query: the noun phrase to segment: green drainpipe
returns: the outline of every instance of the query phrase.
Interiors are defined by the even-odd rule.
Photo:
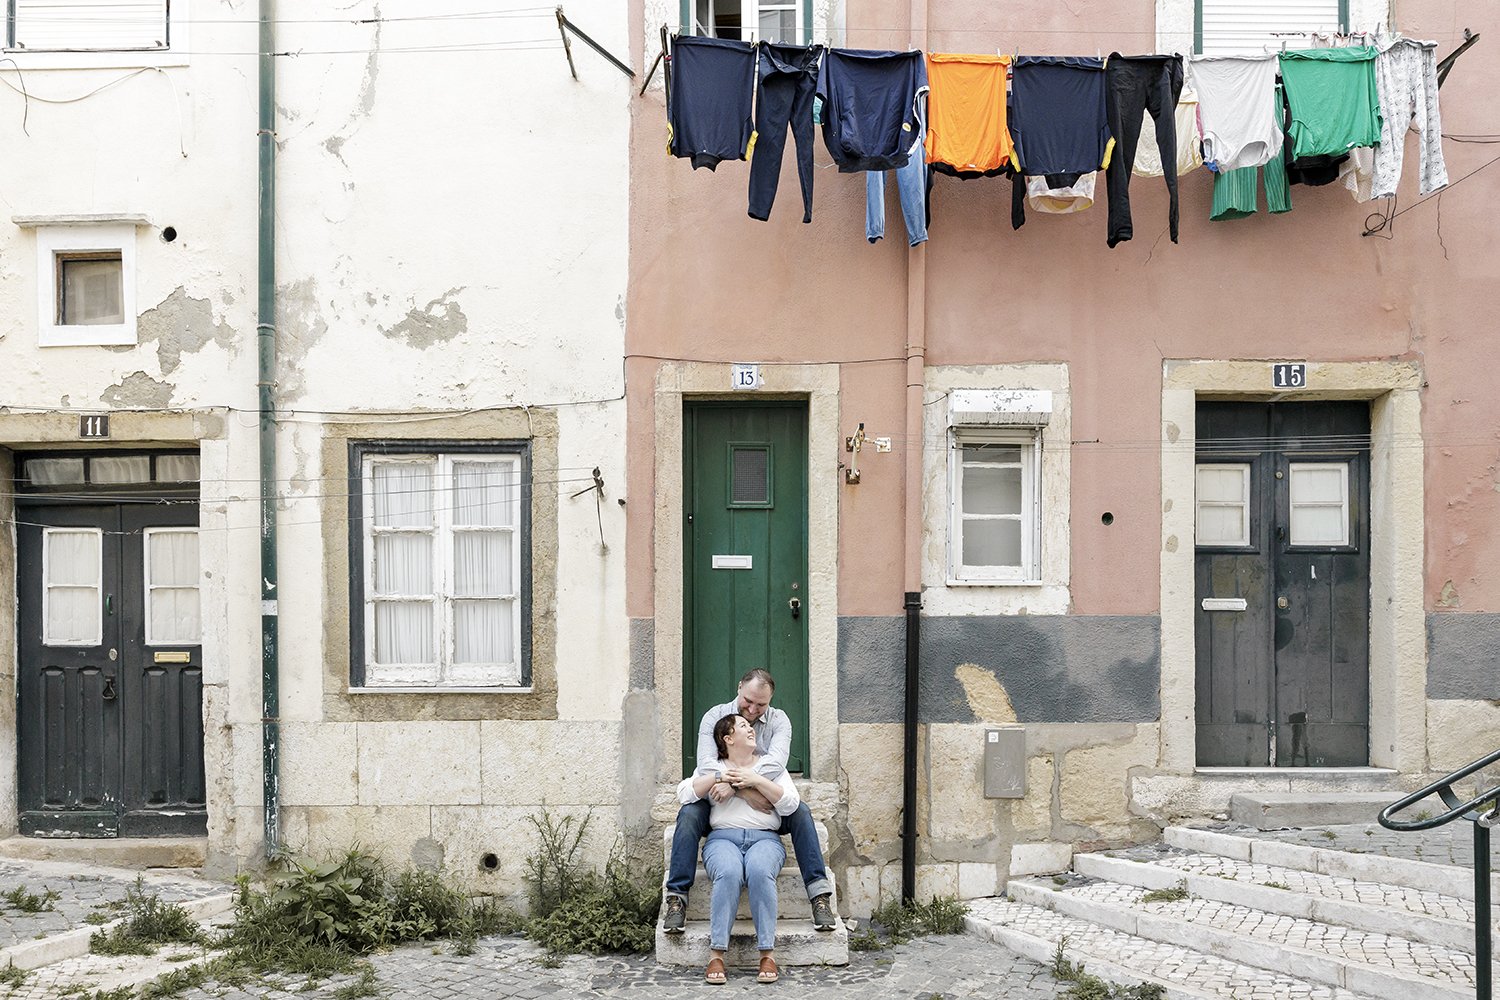
[[[262,716],[264,836],[267,859],[275,857],[280,845],[279,788],[279,666],[277,592],[276,430],[274,404],[274,383],[276,354],[274,200],[275,182],[275,126],[274,0],[260,0],[259,31],[258,217],[258,321],[257,326],[259,423]]]

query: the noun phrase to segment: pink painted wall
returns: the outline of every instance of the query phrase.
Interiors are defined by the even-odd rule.
[[[1427,605],[1434,608],[1447,580],[1461,610],[1500,611],[1500,576],[1482,570],[1500,560],[1500,401],[1493,390],[1492,319],[1500,271],[1496,258],[1500,164],[1418,206],[1413,135],[1393,239],[1359,235],[1376,204],[1357,205],[1342,187],[1293,187],[1293,213],[1210,224],[1211,175],[1196,171],[1181,184],[1181,243],[1166,239],[1167,197],[1161,180],[1138,178],[1131,184],[1136,240],[1108,250],[1103,200],[1082,216],[1031,215],[1021,232],[1010,230],[1008,181],[937,179],[927,260],[927,328],[929,364],[1067,361],[1073,389],[1072,610],[1087,614],[1151,613],[1157,609],[1160,532],[1160,394],[1162,358],[1411,359],[1426,371]],[[726,162],[713,174],[665,156],[664,98],[657,90],[634,100],[628,352],[700,360],[825,361],[900,357],[905,344],[907,251],[893,191],[887,213],[889,238],[873,247],[864,240],[864,177],[836,173],[818,136],[814,221],[803,226],[790,154],[770,223],[751,221],[745,211],[748,164]],[[846,362],[841,370],[842,423],[895,437],[895,449],[859,487],[841,490],[840,614],[898,614],[901,604],[903,365]],[[1155,7],[1151,1],[994,4],[933,0],[927,18],[937,50],[1073,53],[1150,50]],[[1465,25],[1487,36],[1459,62],[1441,94],[1446,133],[1500,133],[1492,96],[1500,87],[1500,7],[1482,0],[1425,0],[1400,4],[1397,27],[1412,36],[1437,38],[1444,55]],[[641,358],[626,369],[631,403],[630,614],[651,615],[651,496],[653,360]],[[908,4],[849,2],[849,45],[905,47]],[[1500,146],[1446,142],[1449,175],[1455,182],[1500,153]],[[832,467],[843,455],[813,457]],[[635,39],[643,37],[637,2]]]

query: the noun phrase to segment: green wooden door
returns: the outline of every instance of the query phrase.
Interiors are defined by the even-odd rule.
[[[706,709],[734,698],[739,677],[756,666],[769,669],[776,682],[772,705],[788,713],[794,727],[789,770],[808,774],[807,622],[812,614],[832,612],[807,605],[807,409],[804,403],[785,402],[745,405],[706,402],[687,405],[685,412],[684,593],[684,774],[692,769],[698,723]]]

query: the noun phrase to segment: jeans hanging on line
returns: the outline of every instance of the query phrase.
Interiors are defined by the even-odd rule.
[[[777,911],[777,877],[785,861],[785,849],[778,834],[768,830],[721,829],[710,832],[703,849],[704,866],[712,882],[710,909],[710,949],[726,951],[742,888],[747,890],[759,950],[774,949]]]
[[[1156,125],[1156,141],[1169,194],[1169,233],[1173,243],[1177,243],[1179,218],[1175,114],[1185,75],[1181,56],[1152,55],[1127,57],[1113,52],[1106,65],[1107,112],[1110,129],[1117,142],[1105,174],[1108,209],[1108,247],[1113,247],[1134,237],[1129,198],[1129,184],[1144,121],[1144,113],[1149,111]]]
[[[929,172],[921,139],[918,139],[906,165],[895,170],[898,195],[910,245],[914,246],[927,241],[927,196],[929,185]],[[873,243],[884,237],[885,231],[885,172],[869,170],[866,174],[867,193],[867,240]]]
[[[819,65],[823,50],[822,45],[796,46],[761,43],[759,50],[756,122],[757,140],[751,159],[748,215],[762,221],[767,220],[776,194],[789,125],[796,147],[796,160],[804,209],[803,223],[811,222],[813,179],[813,108]]]

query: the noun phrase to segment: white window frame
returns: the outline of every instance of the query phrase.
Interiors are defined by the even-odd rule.
[[[166,0],[166,46],[147,48],[112,48],[44,49],[28,48],[10,44],[18,33],[7,3],[4,43],[4,55],[15,61],[22,70],[63,69],[134,68],[183,66],[188,65],[190,13],[191,0]]]
[[[761,10],[793,10],[795,17],[794,39],[784,44],[802,44],[802,39],[807,37],[808,27],[805,21],[803,0],[739,0],[741,11],[741,40],[749,42],[759,41],[759,21]],[[715,37],[712,24],[701,24],[697,18],[697,0],[687,0],[693,35],[705,37]],[[712,21],[712,9],[717,0],[708,0],[710,7],[710,21]]]
[[[521,687],[523,675],[523,571],[522,504],[527,493],[522,455],[514,451],[474,451],[365,453],[362,464],[362,570],[364,586],[364,674],[362,689],[494,690]],[[378,664],[375,659],[375,607],[381,600],[396,601],[430,597],[437,620],[434,629],[437,663],[416,664]],[[377,465],[432,464],[434,496],[444,498],[434,503],[432,528],[377,528],[374,522],[374,470]],[[452,498],[455,465],[482,464],[504,466],[516,485],[510,526],[481,527],[454,525]],[[455,597],[454,534],[470,531],[507,532],[511,535],[511,592],[507,594]],[[511,613],[512,659],[506,662],[457,664],[455,657],[454,605],[458,600],[485,599],[509,600]],[[430,533],[433,539],[431,576],[434,592],[430,595],[375,595],[375,538],[382,533],[396,534],[412,532]]]
[[[1311,462],[1293,461],[1288,463],[1287,481],[1289,544],[1294,547],[1317,548],[1343,548],[1351,545],[1350,520],[1349,465],[1344,462]],[[1301,540],[1297,537],[1295,511],[1299,508],[1336,508],[1340,513],[1341,538],[1337,541],[1318,540],[1314,541]],[[1336,501],[1296,501],[1292,494],[1297,471],[1337,470],[1340,476],[1340,499]]]
[[[103,547],[102,543],[103,529],[82,527],[44,527],[43,532],[42,561],[42,587],[43,591],[42,626],[44,646],[56,648],[93,648],[102,645],[103,592],[102,581]],[[51,592],[54,586],[50,576],[50,538],[56,534],[90,534],[97,538],[99,556],[94,587],[98,596],[95,606],[95,627],[92,639],[71,641],[53,640],[49,633]],[[87,585],[73,584],[60,584],[56,587],[79,588]]]
[[[191,641],[161,639],[155,636],[153,630],[152,598],[154,590],[184,590],[189,588],[182,585],[157,585],[153,583],[151,551],[151,541],[154,536],[165,534],[187,534],[199,536],[199,528],[190,526],[148,527],[143,531],[143,575],[145,634],[144,644],[148,646],[201,646],[202,636],[202,594],[201,581],[193,586],[199,593],[199,636]],[[200,561],[199,572],[201,578],[201,540],[200,536]]]
[[[1041,584],[1041,544],[1042,512],[1040,483],[1041,479],[1042,428],[1029,426],[1002,429],[971,426],[950,427],[948,440],[949,516],[948,545],[948,585],[1004,585],[1037,586]],[[1021,565],[1016,567],[970,566],[962,563],[964,522],[969,516],[962,510],[963,445],[974,443],[992,443],[1019,447],[1022,488],[1021,507]]]
[[[131,222],[92,225],[36,225],[36,248],[37,326],[39,347],[103,346],[132,346],[138,343],[136,281],[136,226]],[[117,324],[93,324],[65,325],[59,323],[60,262],[71,253],[116,253],[120,254],[122,322]]]
[[[1195,467],[1195,499],[1194,524],[1195,546],[1207,548],[1246,548],[1250,546],[1251,463],[1198,463]],[[1234,541],[1218,541],[1206,542],[1200,539],[1202,510],[1206,507],[1218,508],[1241,507],[1241,528],[1239,540]],[[1238,469],[1241,473],[1241,498],[1239,502],[1219,501],[1204,501],[1198,493],[1198,476],[1205,470],[1223,471],[1227,469]]]

